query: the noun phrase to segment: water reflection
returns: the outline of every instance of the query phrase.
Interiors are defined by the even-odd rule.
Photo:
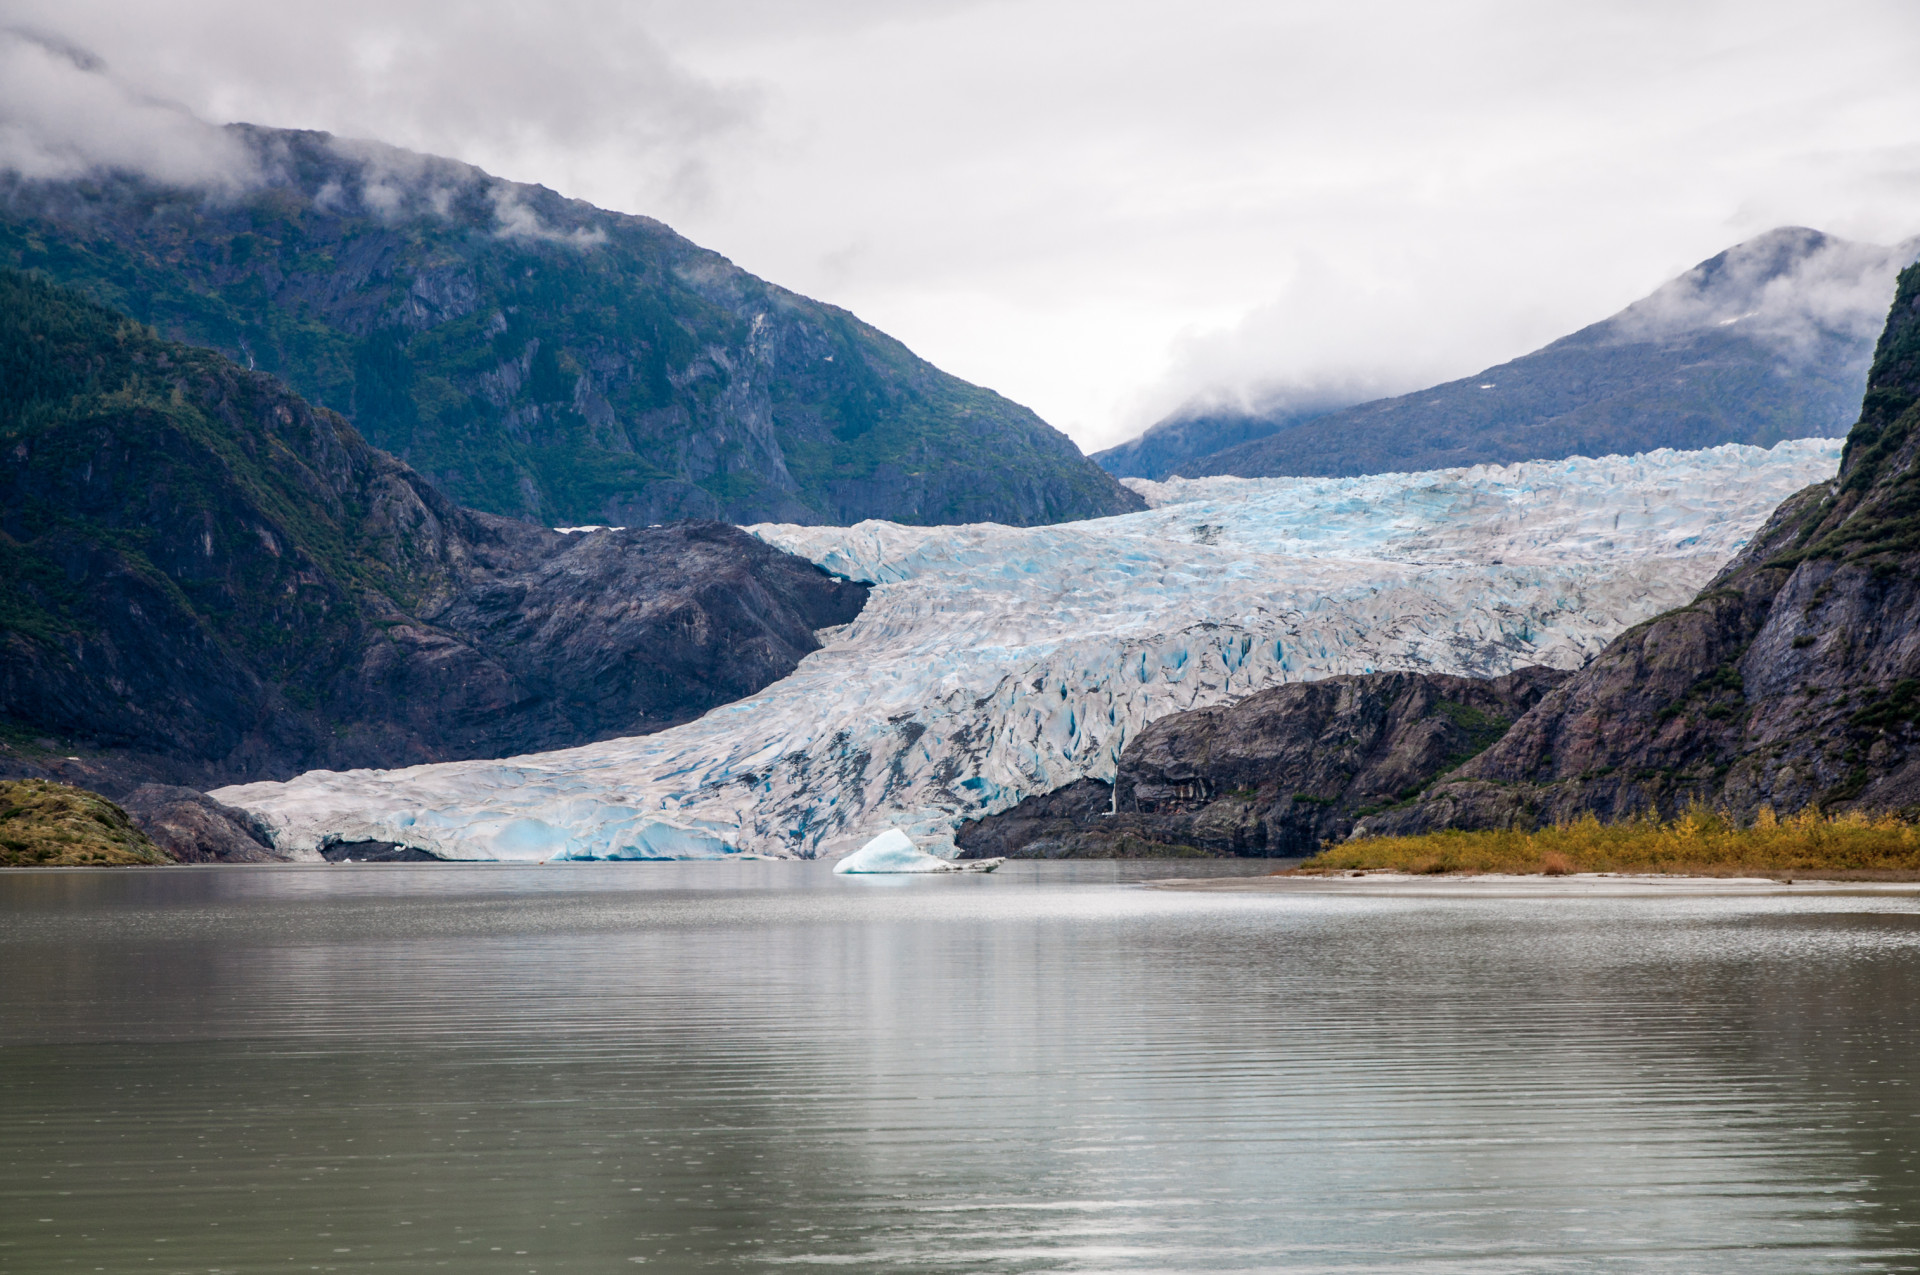
[[[1911,897],[1452,899],[1170,893],[1128,886],[1114,865],[1022,865],[1010,874],[879,886],[792,863],[27,874],[0,879],[0,1085],[0,1270],[93,1269],[606,1271],[629,1263],[673,1270],[823,1264],[866,1270],[1792,1271],[1914,1269],[1920,1109],[1911,1084],[1920,922]]]

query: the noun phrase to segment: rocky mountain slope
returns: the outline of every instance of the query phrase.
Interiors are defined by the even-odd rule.
[[[1301,858],[1350,833],[1356,819],[1402,800],[1490,745],[1568,673],[1534,666],[1492,680],[1405,672],[1340,676],[1273,687],[1233,703],[1173,714],[1151,723],[1123,751],[1113,783],[1087,778],[962,827],[955,837],[962,857],[1106,858],[1178,854]]]
[[[868,517],[925,524],[989,520],[1026,525],[1134,511],[1140,502],[1029,410],[944,373],[850,314],[766,283],[648,218],[612,213],[451,161],[316,133],[233,126],[225,137],[249,158],[230,188],[174,188],[123,171],[56,183],[0,174],[0,262],[69,284],[179,340],[220,350],[248,367],[277,374],[310,402],[336,410],[463,505],[547,525],[643,525],[681,518],[847,524]]]
[[[347,422],[213,352],[163,340],[123,316],[21,274],[0,270],[0,719],[7,747],[0,762],[15,773],[55,774],[119,796],[145,778],[195,786],[330,767],[387,766],[560,747],[671,726],[783,677],[817,644],[813,631],[851,621],[868,592],[721,523],[568,535],[457,507],[407,466],[365,443]]]
[[[1362,832],[1519,825],[1591,811],[1612,819],[1652,810],[1667,814],[1697,799],[1749,816],[1764,804],[1781,814],[1815,804],[1823,809],[1920,810],[1920,457],[1920,266],[1904,272],[1874,360],[1859,421],[1849,434],[1838,480],[1808,489],[1780,506],[1765,529],[1691,604],[1635,627],[1520,720],[1504,739],[1412,805],[1362,821]]]
[[[1897,270],[1920,254],[1920,239],[1889,247],[1849,242],[1803,228],[1781,228],[1718,254],[1618,314],[1518,359],[1428,390],[1322,413],[1214,413],[1170,418],[1133,442],[1094,457],[1116,474],[1153,478],[1229,474],[1244,476],[1361,474],[1743,442],[1765,446],[1785,438],[1838,437],[1854,419]]]

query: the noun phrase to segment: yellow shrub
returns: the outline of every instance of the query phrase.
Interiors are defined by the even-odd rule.
[[[1763,807],[1750,827],[1740,827],[1720,811],[1696,805],[1672,820],[1645,818],[1604,825],[1590,813],[1568,823],[1535,831],[1439,832],[1415,836],[1370,838],[1331,845],[1301,866],[1305,870],[1394,870],[1419,873],[1454,872],[1547,873],[1619,872],[1715,875],[1816,873],[1821,872],[1920,873],[1920,827],[1892,815],[1845,814],[1829,818],[1809,809],[1783,820]]]

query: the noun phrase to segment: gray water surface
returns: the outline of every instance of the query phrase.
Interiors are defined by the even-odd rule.
[[[1327,883],[1289,893],[1202,893],[1143,888],[1141,873],[1194,873],[1194,865],[1015,864],[989,877],[837,879],[811,863],[231,868],[11,873],[0,883],[0,1272],[577,1271],[823,1268],[852,1271],[1797,1272],[1920,1269],[1920,901],[1911,893],[1785,892],[1628,898],[1367,892]]]

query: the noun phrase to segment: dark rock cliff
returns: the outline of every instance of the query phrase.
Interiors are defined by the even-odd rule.
[[[220,350],[247,367],[277,374],[309,401],[335,410],[463,505],[546,525],[642,525],[683,518],[847,524],[868,517],[923,524],[989,521],[1027,525],[1128,512],[1145,506],[1028,409],[940,371],[854,315],[766,283],[648,218],[615,213],[443,159],[317,133],[234,126],[223,135],[254,167],[234,191],[166,186],[123,172],[49,183],[0,173],[0,262],[67,284],[180,340]]]
[[[161,850],[178,863],[247,863],[284,861],[287,857],[274,848],[269,830],[258,817],[190,788],[145,783],[121,799],[119,805]]]
[[[1435,778],[1487,747],[1568,674],[1540,667],[1489,680],[1411,673],[1352,675],[1274,687],[1227,706],[1171,714],[1152,723],[1122,752],[1115,785],[1085,779],[968,825],[956,835],[962,857],[1118,857],[1173,854],[1272,857],[1310,856],[1325,840],[1345,838],[1358,816],[1411,798]]]
[[[1838,479],[1785,501],[1750,545],[1691,604],[1627,631],[1583,671],[1547,696],[1500,741],[1412,806],[1362,820],[1361,833],[1389,833],[1445,827],[1527,826],[1591,811],[1610,819],[1651,811],[1669,816],[1692,801],[1708,802],[1747,817],[1765,804],[1781,815],[1804,808],[1914,811],[1920,804],[1920,409],[1920,266],[1905,271],[1875,356],[1860,418],[1848,438]]]
[[[194,787],[332,769],[506,755],[661,729],[768,685],[817,647],[812,631],[852,620],[867,593],[722,523],[698,522],[567,535],[455,506],[405,464],[366,444],[346,421],[214,353],[157,339],[142,325],[14,272],[0,272],[0,739],[0,769],[57,776],[120,797],[147,780]]]

